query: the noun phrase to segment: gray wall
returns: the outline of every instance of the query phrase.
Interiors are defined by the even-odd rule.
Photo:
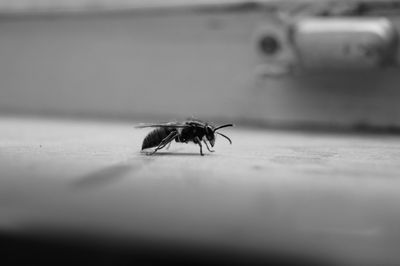
[[[275,125],[317,125],[352,126],[362,124],[377,126],[400,126],[399,90],[397,85],[400,80],[397,69],[364,73],[351,73],[344,75],[270,77],[262,78],[257,77],[256,70],[259,60],[254,37],[259,26],[270,22],[270,14],[254,10],[218,11],[198,12],[128,12],[79,15],[3,16],[0,20],[0,112],[9,113],[59,115],[81,115],[135,119],[151,118],[156,119],[183,118],[193,116],[210,119],[249,120]]]

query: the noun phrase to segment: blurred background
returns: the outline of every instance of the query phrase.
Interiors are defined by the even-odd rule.
[[[2,113],[98,117],[124,119],[184,119],[192,115],[207,119],[224,119],[276,126],[307,126],[341,128],[368,127],[390,128],[399,126],[400,119],[396,96],[397,92],[397,1],[255,1],[154,1],[78,1],[2,1],[0,5],[2,15],[0,49],[1,58],[0,75],[2,86],[0,93],[0,108]]]
[[[400,223],[399,192],[400,156],[399,53],[400,1],[392,0],[128,0],[0,0],[0,243],[10,264],[32,261],[107,264],[220,264],[399,265]],[[235,123],[236,127],[223,130],[234,141],[232,146],[218,138],[216,152],[203,157],[198,156],[198,147],[174,143],[171,149],[153,157],[140,153],[141,142],[149,131],[133,128],[139,122],[185,121],[190,116],[214,123]]]

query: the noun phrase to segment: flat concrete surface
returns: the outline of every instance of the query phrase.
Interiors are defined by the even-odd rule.
[[[400,263],[400,184],[400,136],[303,133],[240,128],[227,128],[222,131],[234,141],[232,146],[223,138],[216,139],[215,153],[207,153],[201,158],[195,145],[173,143],[170,149],[151,156],[140,153],[141,142],[149,130],[134,128],[133,124],[61,120],[13,118],[3,117],[0,121],[0,231],[5,232],[22,232],[50,230],[92,232],[96,234],[128,238],[155,239],[162,241],[212,245],[261,252],[283,252],[288,255],[301,254],[323,258],[338,264],[376,264],[387,265]]]

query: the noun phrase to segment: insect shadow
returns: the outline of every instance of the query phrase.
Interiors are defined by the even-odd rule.
[[[103,168],[81,176],[71,184],[72,187],[77,188],[89,188],[96,187],[116,182],[125,176],[130,172],[136,171],[142,168],[140,164],[135,165],[127,164],[118,164]]]
[[[145,156],[151,156],[155,157],[160,156],[194,156],[198,157],[198,153],[182,152],[183,153],[175,152],[159,152],[155,153],[149,152],[140,152]],[[203,154],[206,156],[212,155],[214,154]]]

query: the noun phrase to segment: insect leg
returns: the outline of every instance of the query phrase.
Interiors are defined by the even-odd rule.
[[[168,151],[171,145],[172,141],[168,143],[166,147],[166,148]]]
[[[148,154],[148,155],[152,155],[154,154],[159,150],[164,148],[168,143],[172,142],[172,140],[168,140],[168,142],[166,143],[160,143],[159,146],[156,147],[154,151]]]
[[[168,147],[175,138],[178,134],[179,133],[170,133],[159,145],[156,149],[158,149],[158,150],[163,148],[168,145]]]
[[[175,137],[180,133],[176,132],[171,132],[168,136],[161,141],[160,144],[156,147],[154,151],[149,154],[150,155],[154,154],[155,153],[159,150],[163,148],[169,143],[175,139]]]
[[[198,144],[200,148],[200,153],[202,157],[204,155],[202,151],[202,147],[201,140],[200,141],[199,137],[196,136],[194,140],[196,141],[194,142]]]
[[[215,152],[215,150],[211,150],[208,145],[206,141],[204,139],[203,141],[205,144],[208,150],[208,151],[213,152]]]

